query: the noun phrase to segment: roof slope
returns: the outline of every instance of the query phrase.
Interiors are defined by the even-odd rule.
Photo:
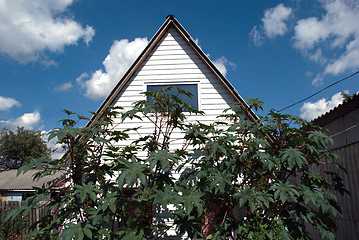
[[[33,186],[34,187],[40,187],[47,182],[61,177],[63,174],[59,172],[55,174],[50,176],[46,176],[42,178],[38,181],[33,181],[33,174],[34,174],[39,171],[37,170],[30,170],[28,171],[24,174],[19,174],[17,177],[17,170],[7,170],[9,171],[4,171],[0,172],[0,190],[31,190]]]
[[[253,111],[249,109],[248,105],[246,103],[236,90],[230,83],[219,71],[214,65],[204,52],[202,51],[189,34],[176,19],[173,15],[169,15],[164,23],[152,38],[147,46],[129,69],[115,87],[109,95],[105,100],[97,111],[98,115],[97,113],[86,126],[90,126],[97,121],[103,111],[109,106],[113,105],[116,98],[126,84],[136,72],[142,64],[155,48],[161,39],[167,32],[171,27],[175,28],[176,30],[192,49],[195,53],[207,66],[210,70],[222,83],[225,87],[233,96],[236,102],[241,103],[243,107],[247,113],[247,115],[252,121],[256,121],[257,117]]]
[[[315,124],[320,126],[324,126],[345,115],[353,111],[354,110],[359,108],[359,94],[355,94],[352,98],[344,102],[336,107],[313,120],[311,121]]]

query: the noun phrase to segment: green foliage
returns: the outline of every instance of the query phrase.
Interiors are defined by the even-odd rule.
[[[16,169],[23,165],[43,156],[50,157],[50,151],[47,147],[45,142],[42,138],[42,135],[40,131],[29,130],[19,126],[15,132],[4,128],[0,134],[0,164],[2,168],[6,170],[11,169]]]
[[[5,218],[10,211],[19,206],[19,202],[5,202],[0,201],[0,239],[23,239],[23,235],[24,235],[27,228],[27,223],[28,217],[20,214],[15,218],[11,221],[6,220]]]
[[[137,102],[129,112],[118,108],[109,108],[98,116],[98,121],[93,121],[85,127],[76,127],[79,121],[86,118],[65,110],[68,117],[62,121],[64,127],[52,130],[50,137],[57,137],[68,151],[63,158],[54,160],[42,158],[20,168],[19,173],[35,167],[44,169],[34,177],[39,178],[61,171],[65,177],[59,181],[50,182],[25,201],[24,205],[8,214],[9,219],[16,218],[17,214],[25,214],[33,208],[38,208],[40,201],[50,193],[52,197],[47,206],[49,214],[32,226],[34,230],[30,235],[38,239],[56,239],[60,236],[66,239],[157,239],[166,237],[170,227],[176,227],[177,235],[191,237],[198,236],[208,239],[311,239],[305,224],[310,224],[319,230],[322,237],[333,239],[335,226],[329,217],[340,212],[332,191],[343,188],[337,173],[325,172],[323,177],[312,172],[311,167],[323,164],[336,164],[337,159],[324,148],[331,141],[320,129],[299,118],[272,112],[255,122],[244,119],[246,106],[236,106],[221,116],[223,121],[208,125],[198,122],[188,121],[189,116],[202,113],[181,101],[180,94],[187,94],[179,89],[177,95],[166,94],[168,88],[145,94],[153,99]],[[121,125],[132,118],[152,123],[152,132],[123,147],[119,144],[124,140],[129,141],[129,133],[140,129],[121,129]],[[181,148],[174,149],[173,144],[175,131],[183,131]],[[260,110],[263,104],[256,99],[250,99],[251,105]],[[181,175],[178,180],[174,176],[175,172]],[[65,184],[58,189],[59,183]]]

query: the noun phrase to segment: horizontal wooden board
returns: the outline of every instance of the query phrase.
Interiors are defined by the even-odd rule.
[[[190,116],[187,112],[188,119],[186,120],[193,123],[200,122],[206,124],[210,124],[216,121],[221,120],[225,121],[225,119],[218,119],[217,116],[223,113],[224,109],[230,108],[234,100],[232,95],[218,78],[198,56],[181,36],[172,29],[159,43],[134,75],[120,94],[118,100],[115,105],[124,107],[127,110],[131,109],[135,101],[146,98],[139,93],[146,91],[147,84],[167,84],[172,83],[176,84],[191,83],[198,83],[199,109],[204,111],[205,115]],[[130,137],[128,140],[115,143],[119,146],[126,146],[136,140],[141,136],[145,136],[153,133],[155,125],[143,116],[142,120],[136,119],[127,119],[123,122],[119,119],[114,119],[114,125],[117,130],[130,128],[142,127],[136,131],[129,131]],[[170,147],[171,150],[182,147],[184,133],[177,129],[175,129],[172,135],[172,139]],[[139,152],[138,156],[146,157],[146,152]],[[180,177],[180,173],[173,173],[176,178]]]

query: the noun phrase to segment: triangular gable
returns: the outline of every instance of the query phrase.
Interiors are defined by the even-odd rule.
[[[97,111],[98,115],[97,113],[86,126],[91,126],[93,122],[96,122],[99,117],[104,110],[109,106],[115,104],[115,101],[120,93],[126,85],[134,76],[143,65],[150,55],[153,53],[160,42],[169,31],[170,29],[174,29],[188,45],[191,49],[197,56],[216,77],[230,93],[233,97],[235,102],[241,103],[243,107],[247,113],[247,115],[252,121],[256,121],[257,117],[253,111],[249,109],[248,105],[246,103],[236,90],[224,76],[220,72],[214,65],[204,52],[200,49],[193,39],[189,34],[176,19],[173,15],[169,15],[164,23],[152,38],[147,46],[139,56],[130,68],[125,74],[105,100]]]

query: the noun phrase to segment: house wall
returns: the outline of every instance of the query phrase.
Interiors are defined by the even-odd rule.
[[[234,98],[232,94],[228,91],[220,80],[215,76],[195,53],[187,43],[174,28],[170,28],[144,62],[121,91],[113,103],[114,106],[121,106],[126,110],[130,110],[133,103],[146,98],[141,92],[146,92],[148,84],[156,84],[160,85],[169,84],[182,84],[189,83],[198,85],[198,109],[204,112],[204,115],[188,116],[188,121],[191,122],[199,121],[205,124],[210,124],[217,120],[225,121],[226,120],[217,118],[224,110],[233,106]],[[129,140],[118,143],[118,146],[125,146],[142,136],[150,135],[154,130],[154,126],[146,117],[141,120],[135,118],[134,120],[126,119],[122,124],[120,119],[115,119],[116,130],[122,130],[130,128],[142,127],[137,131],[131,131]],[[178,139],[171,142],[170,149],[182,148],[184,134],[177,129],[172,135],[172,139]],[[181,239],[176,234],[174,225],[168,233],[172,239]],[[138,157],[145,157],[146,152],[140,152]],[[173,177],[179,178],[180,173],[173,173]],[[166,220],[167,224],[173,225],[173,222]]]
[[[1,201],[17,201],[21,202],[23,198],[24,192],[12,191],[10,192],[2,192],[0,193],[1,197]]]
[[[350,193],[350,197],[347,193],[343,196],[337,194],[339,205],[342,210],[342,217],[339,216],[335,217],[337,228],[336,236],[338,240],[343,240],[358,239],[359,233],[359,209],[358,205],[359,201],[359,193],[358,189],[359,177],[359,142],[348,145],[332,150],[332,152],[340,156],[343,167],[347,169],[347,174],[341,174],[345,186]]]
[[[140,93],[146,91],[147,84],[168,84],[172,83],[176,84],[191,83],[198,84],[199,100],[199,110],[204,111],[205,116],[189,116],[189,121],[200,121],[207,124],[212,123],[218,115],[222,114],[224,110],[231,107],[235,101],[231,94],[217,78],[199,58],[185,41],[174,28],[170,28],[141,66],[122,90],[115,101],[115,106],[122,106],[127,110],[131,109],[132,104],[136,101],[145,99],[145,96]],[[148,120],[143,118],[141,122],[139,119],[127,120],[123,123],[118,125],[117,130],[141,126],[141,129],[136,132],[131,132],[129,141],[122,142],[121,145],[126,145],[142,136],[152,133],[153,129],[153,125]],[[181,147],[183,140],[173,142],[172,148]],[[174,133],[174,138],[181,138],[182,134],[178,131]],[[115,124],[120,123],[119,118]]]
[[[341,240],[354,240],[358,239],[359,233],[359,207],[358,209],[359,197],[358,185],[359,179],[359,167],[358,163],[359,157],[359,142],[358,142],[342,147],[331,150],[331,152],[338,155],[341,159],[341,165],[347,169],[347,174],[343,173],[333,166],[323,165],[318,168],[312,169],[318,173],[325,171],[335,171],[339,173],[343,180],[343,184],[350,193],[350,195],[346,194],[343,196],[338,193],[335,194],[337,198],[338,203],[342,210],[342,216],[338,215],[334,217],[337,229],[336,234],[336,239]],[[310,231],[312,235],[313,239],[317,240],[321,239],[319,233],[314,229],[309,227]]]
[[[334,141],[334,145],[330,146],[329,147],[330,150],[352,144],[359,141],[359,109],[357,109],[345,115],[326,125],[324,127],[328,129],[333,133],[329,134],[331,135]]]
[[[315,170],[319,173],[326,170],[333,171],[337,171],[343,179],[343,183],[345,187],[350,193],[350,195],[346,194],[343,197],[340,193],[336,193],[339,205],[342,210],[342,217],[338,215],[334,218],[337,226],[336,236],[338,240],[345,240],[358,239],[359,233],[359,209],[358,205],[359,201],[359,193],[358,189],[359,177],[359,126],[356,125],[359,123],[359,109],[357,109],[339,118],[324,126],[332,132],[328,134],[334,139],[334,145],[328,147],[331,152],[338,155],[341,159],[340,164],[347,170],[347,174],[331,166],[321,166]],[[314,239],[320,239],[318,234],[313,231]]]

